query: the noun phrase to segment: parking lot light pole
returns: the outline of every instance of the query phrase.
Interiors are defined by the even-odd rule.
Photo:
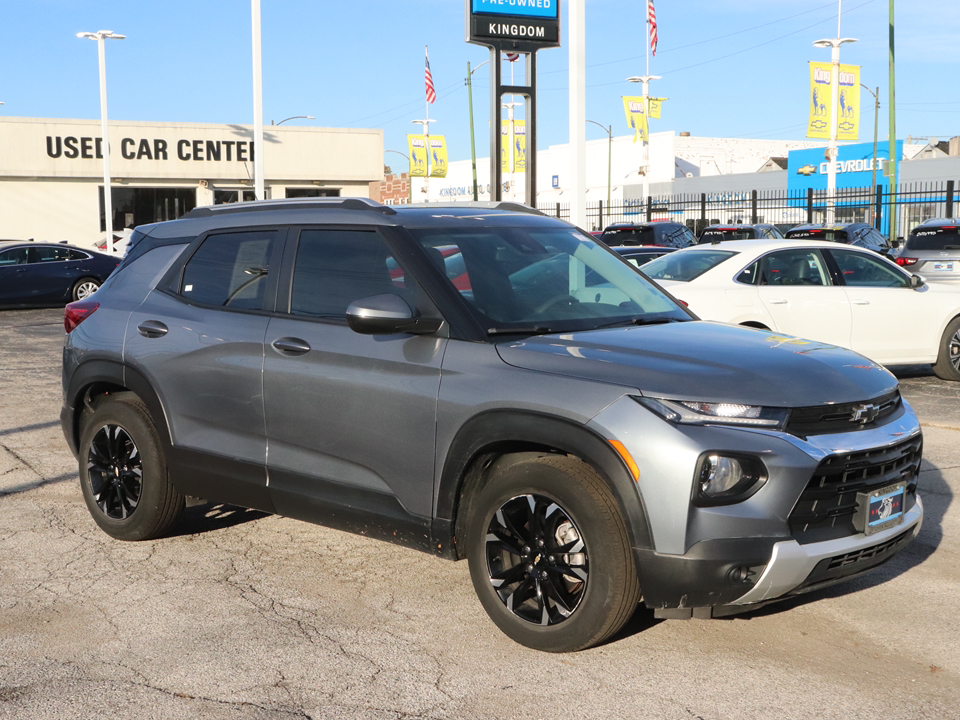
[[[875,103],[874,143],[873,153],[872,174],[872,179],[871,192],[876,193],[877,175],[878,136],[878,118],[880,105],[879,98],[879,87],[877,87],[875,92],[865,85],[861,83],[861,87],[866,90],[874,97]],[[871,218],[875,212],[871,210]]]
[[[612,126],[605,126],[600,123],[588,119],[587,122],[597,125],[606,131],[608,135],[608,174],[607,211],[609,216],[611,200],[611,191],[612,179],[611,175],[612,161]]]
[[[77,38],[87,38],[98,41],[98,49],[101,117],[101,138],[104,174],[104,215],[106,235],[105,250],[110,253],[116,254],[118,250],[115,245],[113,237],[113,217],[110,162],[110,152],[108,130],[108,111],[104,39],[126,39],[125,35],[117,34],[110,30],[101,30],[94,33],[88,32],[77,33]]]
[[[643,195],[645,204],[649,195],[649,108],[649,84],[651,80],[659,80],[662,76],[647,75],[641,76],[634,76],[627,78],[627,82],[637,83],[641,83],[644,107],[644,113],[647,114],[646,120],[648,124],[643,143]]]
[[[290,120],[297,119],[305,119],[312,120],[316,118],[311,115],[298,115],[296,116],[292,116],[284,119],[279,122],[275,123],[276,125],[280,125]],[[274,123],[272,121],[270,125],[274,125]]]
[[[427,116],[425,119],[419,119],[410,121],[415,124],[421,124],[423,128],[425,142],[426,162],[426,174],[424,177],[424,192],[427,196],[425,202],[430,202],[429,193],[430,161],[431,148],[430,145],[429,124],[437,121]],[[411,178],[411,193],[412,191],[412,176]]]

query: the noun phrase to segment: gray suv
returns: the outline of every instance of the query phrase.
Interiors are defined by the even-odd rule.
[[[571,225],[516,205],[389,207],[356,198],[249,203],[195,209],[179,220],[139,227],[122,264],[94,296],[68,306],[65,316],[63,432],[78,459],[82,494],[95,521],[115,539],[144,540],[167,534],[186,505],[202,500],[225,502],[356,532],[468,562],[475,590],[488,615],[513,640],[544,651],[571,651],[595,645],[619,630],[642,602],[661,618],[713,617],[743,612],[857,575],[890,559],[917,535],[923,515],[916,484],[922,451],[921,427],[890,373],[851,351],[750,329],[701,321],[608,248]]]

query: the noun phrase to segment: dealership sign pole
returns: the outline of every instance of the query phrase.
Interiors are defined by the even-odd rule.
[[[536,102],[537,50],[560,46],[560,0],[532,0],[509,2],[505,0],[465,0],[466,16],[466,42],[490,47],[491,80],[490,179],[492,200],[501,200],[503,191],[502,146],[502,104],[504,95],[522,95],[526,102],[526,140],[528,151],[525,185],[525,203],[535,207],[536,202],[537,126]],[[526,85],[503,85],[501,55],[506,52],[526,54]]]

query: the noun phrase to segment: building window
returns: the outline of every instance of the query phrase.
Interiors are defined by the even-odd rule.
[[[285,198],[300,198],[323,197],[340,197],[340,188],[285,188]]]
[[[133,188],[111,186],[112,204],[112,229],[115,231],[155,222],[177,219],[196,207],[196,193],[195,189],[177,188]],[[99,186],[100,212],[100,231],[106,232],[103,187]]]
[[[240,202],[247,202],[256,200],[256,194],[254,190],[214,190],[214,205],[225,204]]]

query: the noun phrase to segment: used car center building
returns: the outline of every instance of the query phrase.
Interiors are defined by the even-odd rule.
[[[179,217],[195,207],[254,199],[254,142],[252,125],[140,122],[110,122],[113,231]],[[104,238],[103,167],[100,120],[0,117],[0,239],[55,241],[91,247]],[[264,176],[266,197],[370,196],[369,184],[383,178],[383,131],[379,129],[351,129],[272,125],[264,127]]]

